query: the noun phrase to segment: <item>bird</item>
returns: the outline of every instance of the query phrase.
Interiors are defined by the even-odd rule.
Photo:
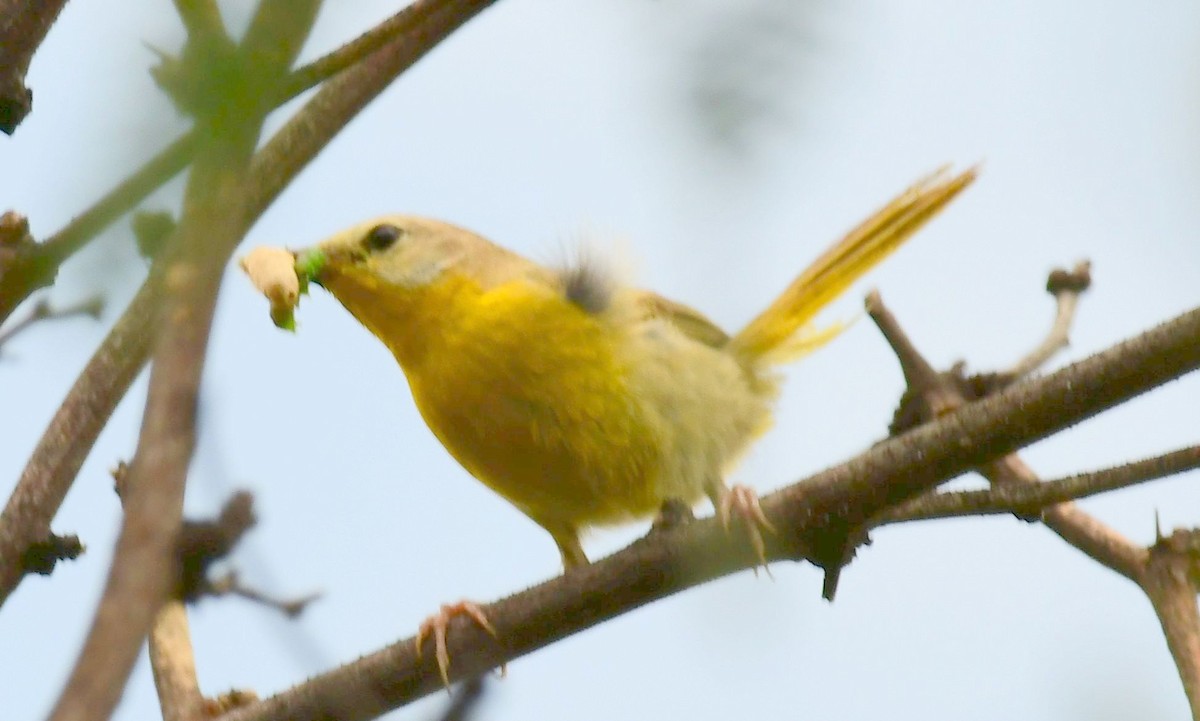
[[[695,309],[624,281],[617,272],[588,256],[568,265],[550,266],[529,260],[471,231],[441,220],[411,215],[388,215],[358,223],[294,255],[297,273],[326,290],[389,349],[405,375],[419,413],[445,449],[468,472],[550,534],[568,571],[588,563],[579,535],[588,528],[653,516],[668,500],[693,506],[707,496],[727,528],[732,517],[743,521],[756,555],[763,560],[762,531],[773,531],[752,490],[726,483],[731,468],[770,426],[782,379],[778,368],[832,339],[844,326],[815,327],[816,314],[917,231],[976,178],[974,167],[953,175],[946,167],[917,181],[826,250],[744,327],[730,335]],[[442,618],[421,627],[438,638],[442,663],[446,615],[479,616],[469,604],[443,608]]]

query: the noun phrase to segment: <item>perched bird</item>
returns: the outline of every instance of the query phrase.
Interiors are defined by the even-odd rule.
[[[731,337],[695,310],[651,292],[623,285],[604,268],[588,262],[557,270],[534,263],[471,232],[437,220],[398,214],[357,224],[298,254],[298,264],[389,348],[405,373],[421,416],[452,456],[470,473],[551,533],[566,568],[588,563],[579,539],[581,529],[653,515],[666,500],[679,499],[690,505],[707,495],[725,521],[732,513],[746,518],[760,557],[762,552],[756,526],[769,526],[749,489],[726,487],[725,476],[754,439],[768,429],[781,382],[775,367],[830,339],[837,329],[814,333],[809,323],[820,309],[901,244],[975,178],[973,169],[948,179],[940,172],[913,185],[823,254],[753,321]]]
[[[586,262],[557,270],[534,263],[467,230],[437,220],[403,215],[386,216],[355,225],[296,255],[295,271],[325,288],[390,349],[405,374],[421,416],[452,456],[469,472],[551,534],[567,569],[589,562],[578,539],[581,529],[653,515],[668,499],[694,504],[707,495],[726,524],[732,515],[743,519],[756,553],[763,559],[762,529],[771,529],[750,489],[726,486],[725,476],[754,439],[769,427],[780,384],[777,366],[830,339],[839,327],[813,332],[811,323],[816,313],[914,233],[974,179],[974,169],[949,178],[943,171],[917,182],[826,251],[766,309],[735,335],[728,335],[699,312],[651,292],[627,286],[602,266]],[[449,607],[421,628],[438,640],[439,667],[446,679],[445,631],[448,614],[467,613],[490,630],[480,611],[470,603]],[[273,317],[288,324],[296,288],[260,284],[273,300]]]

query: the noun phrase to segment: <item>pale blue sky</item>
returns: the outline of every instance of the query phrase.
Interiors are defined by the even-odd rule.
[[[932,361],[990,369],[1015,361],[1049,324],[1052,302],[1041,290],[1048,269],[1090,257],[1096,284],[1083,303],[1067,361],[1100,349],[1197,304],[1200,137],[1200,5],[1181,1],[1144,6],[1112,2],[812,2],[800,13],[787,1],[720,2],[503,0],[423,61],[350,126],[251,231],[246,245],[303,245],[370,215],[396,211],[445,217],[539,260],[554,261],[582,239],[628,258],[640,283],[695,306],[729,328],[746,321],[825,245],[915,178],[942,163],[985,163],[982,179],[911,244],[830,312],[833,318],[854,317],[866,287],[876,287]],[[884,529],[844,574],[837,604],[820,601],[820,574],[809,566],[776,566],[774,582],[746,573],[652,605],[511,664],[507,680],[492,685],[479,719],[656,719],[1186,719],[1186,705],[1154,616],[1139,591],[1037,527],[998,517]],[[246,580],[287,596],[322,588],[327,596],[296,623],[238,601],[204,602],[192,617],[201,684],[206,693],[247,686],[264,695],[409,634],[439,603],[464,597],[490,601],[558,572],[558,554],[546,534],[459,470],[421,423],[390,354],[321,291],[300,306],[296,336],[271,328],[264,303],[232,269],[221,298],[204,390],[202,436],[186,503],[191,514],[211,514],[235,486],[254,490],[261,522],[232,560]],[[30,71],[37,107],[13,138],[0,138],[0,202],[29,216],[36,235],[50,234],[184,126],[145,74],[154,57],[142,43],[175,49],[183,37],[169,5],[71,3]],[[0,612],[0,703],[9,719],[39,718],[52,705],[93,612],[120,517],[107,469],[132,453],[145,384],[139,383],[96,446],[54,526],[83,536],[90,552],[49,579],[28,579]],[[767,491],[846,458],[881,437],[902,384],[895,362],[872,326],[862,321],[831,346],[791,369],[775,426],[732,479]],[[74,321],[45,326],[7,347],[0,361],[0,489],[7,490],[67,387],[104,332],[101,325]],[[1200,378],[1191,377],[1027,451],[1026,460],[1047,478],[1196,443]],[[1141,543],[1151,541],[1156,510],[1167,527],[1200,522],[1195,474],[1086,502],[1085,507]],[[111,289],[110,323],[141,275],[124,221],[66,270],[50,297],[66,303],[98,287]],[[700,68],[740,89],[754,80],[748,102],[765,106],[740,153],[716,144],[694,101]],[[328,3],[304,57],[315,57],[394,10],[395,2]],[[155,718],[158,707],[144,659],[117,714],[122,719]],[[730,61],[717,54],[735,41],[749,11],[771,29]],[[645,531],[635,526],[596,534],[584,543],[594,557]],[[393,715],[424,720],[445,703],[441,695]],[[225,2],[231,16],[244,17],[250,2]],[[171,207],[177,183],[149,205]]]

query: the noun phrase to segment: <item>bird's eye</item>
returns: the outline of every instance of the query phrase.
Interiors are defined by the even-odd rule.
[[[405,232],[396,226],[388,224],[383,224],[373,228],[367,235],[365,239],[365,243],[368,248],[373,251],[382,251],[387,249],[393,245]]]

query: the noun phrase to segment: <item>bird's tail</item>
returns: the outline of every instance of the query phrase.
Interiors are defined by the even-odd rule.
[[[808,326],[816,314],[860,277],[901,245],[975,179],[977,171],[974,167],[950,178],[947,166],[922,179],[886,205],[825,252],[791,283],[789,287],[765,310],[729,341],[730,349],[746,358],[782,363],[819,346],[836,336],[843,326],[837,325],[813,332]]]

